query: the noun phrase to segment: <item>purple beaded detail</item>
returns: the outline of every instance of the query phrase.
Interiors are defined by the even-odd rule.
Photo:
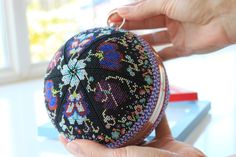
[[[162,60],[157,60],[153,50],[148,43],[138,36],[126,30],[110,28],[94,28],[82,32],[69,39],[58,51],[50,64],[45,77],[45,103],[50,117],[53,123],[60,133],[64,135],[68,140],[83,139],[93,140],[112,148],[121,147],[128,144],[138,144],[157,126],[161,119],[168,102],[169,94],[168,81],[166,75],[160,67]],[[146,131],[144,137],[140,139],[135,138],[142,130],[144,126],[148,123],[152,118],[153,128]],[[167,79],[165,85],[163,85],[163,78]],[[52,88],[48,86],[48,82],[53,84]],[[156,104],[160,98],[162,104]],[[129,143],[135,139],[135,143]],[[52,103],[56,100],[56,105]],[[165,89],[163,91],[162,84]]]
[[[139,39],[143,45],[148,55],[150,61],[152,65],[152,68],[154,80],[154,89],[151,96],[150,97],[145,110],[144,111],[143,117],[140,118],[126,134],[113,143],[108,144],[107,146],[111,148],[120,147],[123,145],[132,138],[134,137],[134,135],[141,131],[142,127],[147,123],[154,110],[156,106],[156,104],[160,90],[160,73],[158,67],[158,65],[162,63],[159,63],[154,55],[154,53],[155,53],[148,43],[144,40],[136,35],[134,36]],[[169,91],[168,86],[166,86],[168,91],[166,92],[165,97],[164,104],[160,114],[153,127],[146,136],[142,139],[140,139],[140,142],[149,135],[152,131],[159,123],[160,122],[163,115],[166,107],[168,103],[169,95]]]

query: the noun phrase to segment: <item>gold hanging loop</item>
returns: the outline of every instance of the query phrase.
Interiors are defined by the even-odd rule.
[[[121,29],[124,25],[126,21],[126,20],[124,17],[121,24],[119,25],[115,25],[114,23],[111,25],[109,20],[111,16],[112,16],[118,12],[115,11],[113,12],[111,12],[108,16],[107,21],[107,25],[110,27],[115,27],[117,29]]]

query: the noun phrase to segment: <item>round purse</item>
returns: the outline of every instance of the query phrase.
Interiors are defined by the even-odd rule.
[[[76,35],[69,39],[55,54],[49,65],[45,76],[44,89],[45,101],[48,114],[54,125],[60,133],[70,140],[79,139],[86,139],[93,140],[112,148],[130,145],[136,145],[142,143],[143,141],[159,123],[161,119],[168,102],[169,94],[169,88],[166,73],[161,60],[147,42],[146,42],[138,36],[128,31],[111,27],[104,27],[87,30]]]

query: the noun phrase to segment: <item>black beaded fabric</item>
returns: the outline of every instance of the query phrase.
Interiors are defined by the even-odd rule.
[[[60,133],[70,140],[79,139],[87,139],[96,141],[109,147],[119,147],[124,145],[135,136],[148,121],[158,101],[161,81],[159,67],[160,62],[155,58],[154,53],[150,46],[144,41],[133,33],[125,30],[106,27],[104,28],[96,28],[84,31],[70,38],[55,54],[49,65],[45,76],[44,89],[45,102],[49,117],[54,125]],[[160,111],[159,120],[168,102],[168,87],[165,92],[166,93],[164,104],[159,104]]]

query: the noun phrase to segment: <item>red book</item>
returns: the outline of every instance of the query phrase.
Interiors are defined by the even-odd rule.
[[[198,96],[197,92],[190,91],[179,87],[174,86],[170,86],[170,100],[169,100],[170,102],[183,101],[194,101],[198,100]]]

